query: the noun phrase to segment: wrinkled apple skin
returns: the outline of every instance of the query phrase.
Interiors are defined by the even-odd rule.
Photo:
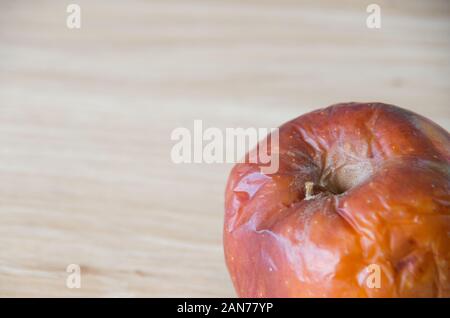
[[[279,132],[280,167],[277,173],[264,175],[259,164],[241,163],[232,169],[227,186],[225,201],[224,248],[227,266],[237,293],[241,297],[450,297],[450,136],[448,132],[426,118],[396,106],[377,103],[350,103],[335,105],[303,115],[281,126]],[[370,268],[373,263],[380,269],[380,285],[375,287],[368,282],[374,273]],[[314,196],[305,201],[305,181],[315,184]]]

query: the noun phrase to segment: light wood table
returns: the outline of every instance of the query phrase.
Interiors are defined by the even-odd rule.
[[[413,110],[433,119],[444,127],[450,129],[450,1],[377,1],[382,11],[382,27],[378,30],[366,28],[366,6],[373,1],[349,1],[237,0],[217,1],[167,0],[153,1],[73,0],[82,7],[82,27],[78,30],[67,29],[65,22],[67,1],[0,1],[0,296],[171,296],[226,297],[235,295],[224,264],[222,246],[223,192],[230,165],[222,164],[175,165],[170,159],[170,134],[175,127],[192,128],[194,119],[201,119],[207,127],[274,127],[307,111],[341,101],[385,101]],[[66,288],[66,266],[73,263],[81,265],[81,289]]]

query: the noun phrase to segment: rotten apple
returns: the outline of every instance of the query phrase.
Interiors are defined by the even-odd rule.
[[[224,249],[227,266],[238,295],[242,297],[450,297],[450,134],[433,122],[415,113],[395,106],[378,103],[347,103],[335,105],[306,114],[286,123],[279,128],[279,146],[271,151],[279,157],[279,170],[272,174],[262,173],[260,163],[242,163],[235,165],[230,174],[225,196]]]

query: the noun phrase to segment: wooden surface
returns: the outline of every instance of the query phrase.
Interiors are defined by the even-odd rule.
[[[383,101],[414,110],[450,129],[450,1],[377,1],[382,10],[382,29],[373,31],[366,27],[366,6],[373,1],[211,1],[121,1],[77,0],[82,9],[82,29],[70,30],[65,27],[67,1],[0,1],[0,296],[235,296],[224,264],[221,244],[224,188],[230,165],[216,164],[174,165],[170,159],[170,132],[178,126],[192,127],[194,119],[202,119],[207,127],[274,127],[304,112],[341,101]],[[71,263],[80,264],[82,273],[81,289],[66,289],[66,266]]]

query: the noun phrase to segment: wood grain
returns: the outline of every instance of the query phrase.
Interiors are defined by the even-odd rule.
[[[385,101],[419,112],[450,129],[450,1],[377,1],[382,10],[382,29],[372,30],[365,27],[367,1],[237,1],[165,1],[77,0],[82,9],[82,29],[70,30],[65,25],[67,1],[1,1],[0,10],[0,296],[114,296],[169,296],[226,297],[235,295],[224,264],[221,243],[224,188],[230,165],[214,164],[175,165],[170,161],[171,131],[180,125],[191,129],[195,118],[212,127],[274,127],[304,112],[341,101]],[[65,267],[72,263],[82,265],[82,285],[80,289],[67,289]]]

